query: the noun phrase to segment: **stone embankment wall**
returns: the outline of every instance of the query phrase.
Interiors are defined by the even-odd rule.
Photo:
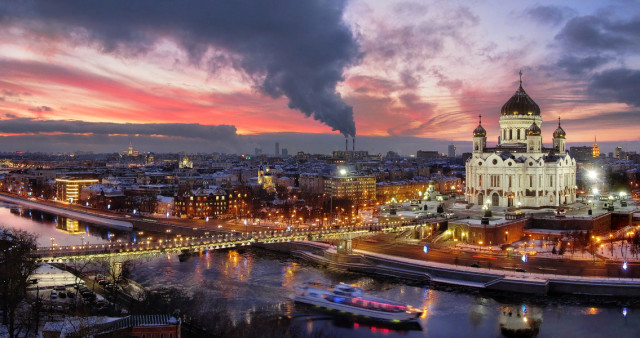
[[[267,249],[291,254],[297,257],[331,268],[363,273],[400,278],[427,283],[437,283],[495,291],[543,295],[554,294],[577,294],[620,297],[635,296],[640,296],[640,281],[628,279],[598,278],[545,275],[478,268],[473,268],[415,260],[406,258],[360,251],[356,254],[347,256],[337,254],[329,249],[328,244],[304,242],[292,242],[286,243],[259,245]]]

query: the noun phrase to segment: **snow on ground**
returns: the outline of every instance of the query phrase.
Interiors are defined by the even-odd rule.
[[[37,279],[37,285],[41,288],[51,288],[56,286],[60,286],[73,285],[76,281],[76,277],[72,273],[59,269],[48,264],[44,264],[39,267],[32,276],[31,279]]]
[[[529,241],[519,241],[512,243],[513,251],[509,253],[505,250],[502,250],[500,246],[479,246],[456,242],[455,248],[463,251],[470,252],[486,253],[507,255],[508,254],[525,254],[532,256],[556,259],[566,259],[589,260],[594,259],[594,255],[587,250],[576,249],[572,251],[569,245],[563,255],[553,254],[553,247],[556,246],[556,252],[559,252],[560,248],[555,241],[527,240]],[[610,243],[600,244],[596,253],[596,259],[606,259],[636,261],[640,261],[640,251],[637,257],[632,254],[630,244],[619,241],[614,243],[612,253]]]

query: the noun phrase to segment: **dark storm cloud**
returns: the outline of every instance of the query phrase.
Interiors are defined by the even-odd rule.
[[[577,56],[566,55],[555,64],[564,70],[571,75],[580,75],[593,70],[598,67],[605,64],[610,61],[608,58],[600,56],[576,57]]]
[[[219,65],[218,58],[203,59],[210,47],[230,53],[233,66],[240,68],[252,77],[261,91],[274,98],[285,95],[289,100],[289,107],[326,124],[345,135],[352,135],[356,133],[352,107],[345,104],[336,90],[336,84],[343,79],[343,69],[357,61],[359,51],[353,35],[342,19],[345,1],[315,0],[304,1],[292,0],[268,1],[170,1],[166,0],[148,1],[111,0],[107,1],[79,1],[63,0],[57,1],[34,0],[17,3],[11,2],[0,4],[0,21],[47,29],[47,33],[61,34],[80,42],[98,42],[106,52],[144,53],[160,38],[171,38],[188,52],[192,63]]]
[[[170,123],[164,124],[134,124],[130,123],[124,124],[93,122],[89,122],[70,120],[36,120],[28,118],[16,118],[12,119],[0,120],[0,133],[25,134],[55,133],[76,134],[85,134],[89,133],[99,135],[117,134],[124,135],[134,135],[157,136],[176,137],[207,140],[212,141],[225,140],[231,142],[237,136],[235,127],[228,125],[210,125]]]
[[[605,101],[612,101],[625,103],[633,106],[640,107],[640,81],[640,71],[629,69],[619,68],[605,71],[595,74],[592,78],[588,88],[588,93],[595,98]]]
[[[640,44],[640,17],[635,17],[627,21],[613,20],[605,16],[582,16],[571,19],[567,23],[556,37],[556,39],[563,43],[564,50],[594,52],[611,52],[626,53],[639,50]]]
[[[565,7],[551,6],[540,5],[533,7],[527,8],[524,13],[524,15],[544,24],[556,25],[560,23],[568,17],[575,14],[573,10]]]
[[[581,116],[570,119],[562,119],[563,128],[565,124],[569,125],[566,130],[572,129],[581,130],[594,130],[598,128],[635,128],[640,127],[640,119],[638,119],[640,111],[619,111],[604,113],[588,116]],[[637,137],[637,134],[632,136]]]

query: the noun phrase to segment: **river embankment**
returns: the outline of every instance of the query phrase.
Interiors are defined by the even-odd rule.
[[[578,295],[624,297],[635,297],[640,296],[640,280],[627,278],[582,277],[499,270],[483,268],[460,266],[414,259],[359,250],[354,250],[353,254],[348,255],[338,254],[329,244],[310,242],[291,242],[274,245],[259,245],[266,249],[289,253],[296,257],[333,269],[398,278],[423,283],[434,283],[492,291],[539,295]]]
[[[27,208],[38,210],[71,218],[100,225],[123,229],[132,229],[133,227],[132,223],[127,221],[116,218],[107,217],[103,215],[98,215],[67,209],[69,208],[60,207],[53,205],[40,203],[36,201],[32,201],[21,198],[9,196],[0,193],[0,201],[3,201],[18,204]]]

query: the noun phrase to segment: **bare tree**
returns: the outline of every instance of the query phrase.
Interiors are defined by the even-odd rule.
[[[3,314],[2,323],[8,326],[9,336],[12,338],[17,336],[16,319],[17,309],[26,297],[26,291],[29,279],[39,265],[31,257],[32,251],[36,249],[37,238],[35,234],[19,230],[0,228],[0,298],[2,301],[2,305]]]

